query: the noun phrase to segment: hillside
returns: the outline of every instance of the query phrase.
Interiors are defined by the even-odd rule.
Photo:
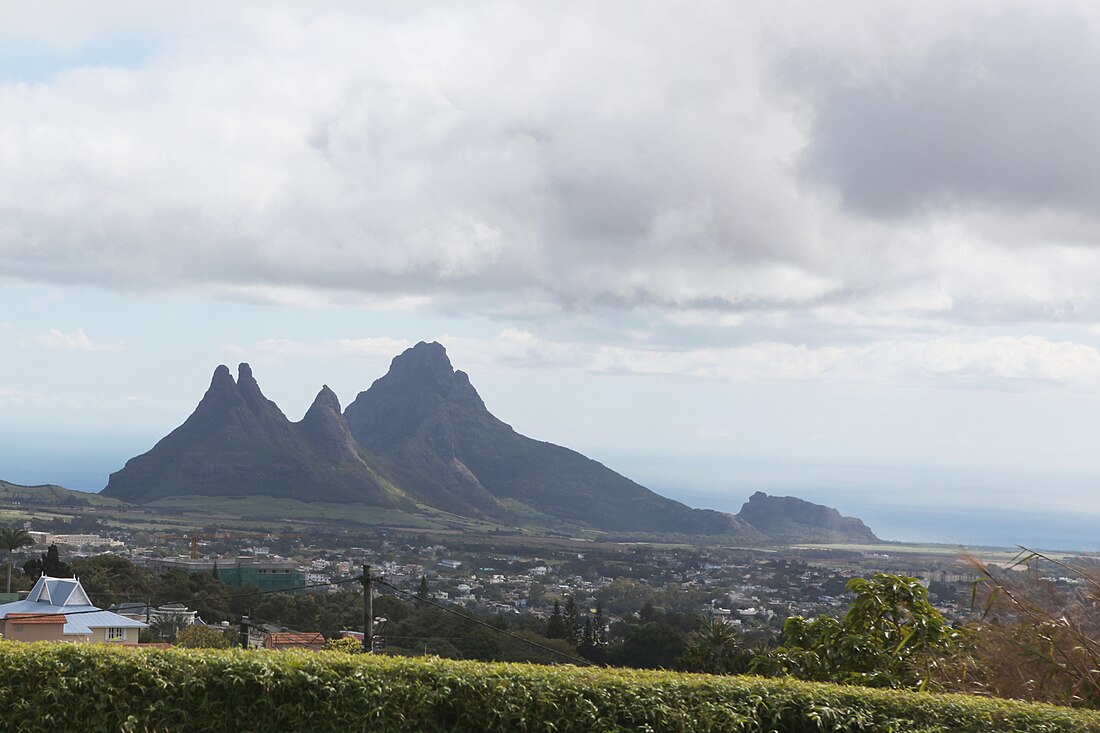
[[[27,486],[0,480],[0,502],[7,504],[19,504],[27,506],[70,507],[95,506],[120,506],[122,502],[98,494],[78,491],[51,484]]]

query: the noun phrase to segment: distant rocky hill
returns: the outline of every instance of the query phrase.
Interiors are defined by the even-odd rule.
[[[695,509],[657,494],[573,450],[524,437],[489,412],[465,373],[454,370],[441,344],[421,342],[395,358],[388,373],[359,395],[342,415],[336,395],[324,387],[301,422],[292,424],[275,404],[264,397],[247,364],[241,364],[236,382],[226,366],[219,366],[203,399],[190,417],[146,454],[135,457],[111,477],[101,495],[138,503],[174,496],[270,496],[415,510],[418,504],[466,516],[522,525],[546,526],[561,523],[617,532],[719,535],[747,543],[763,538],[743,520],[727,513]]]
[[[881,542],[859,518],[842,516],[836,509],[808,502],[798,498],[770,496],[763,492],[755,492],[743,506],[737,516],[748,523],[771,540],[779,542],[816,542],[849,543]]]

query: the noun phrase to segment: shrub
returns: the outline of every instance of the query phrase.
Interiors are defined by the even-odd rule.
[[[1072,733],[1100,732],[1100,713],[986,698],[885,690],[784,680],[643,671],[471,662],[331,653],[224,650],[145,650],[77,645],[0,643],[0,697],[5,731],[75,730],[88,731],[275,731],[279,730],[489,733],[535,731],[602,733],[641,731],[779,733],[869,733],[883,731],[922,733]]]
[[[326,640],[324,646],[324,650],[329,651],[336,651],[348,654],[359,654],[363,652],[363,643],[353,638],[345,637],[346,638],[330,639]]]
[[[180,647],[189,648],[228,648],[231,644],[224,630],[208,626],[192,625],[180,631],[176,637],[176,645]]]

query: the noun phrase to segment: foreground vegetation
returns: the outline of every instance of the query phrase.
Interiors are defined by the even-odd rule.
[[[673,731],[868,733],[875,731],[1047,733],[1100,731],[1100,714],[1050,706],[962,696],[893,691],[760,678],[451,661],[434,658],[413,659],[330,653],[284,653],[232,650],[140,650],[69,645],[0,643],[0,699],[4,700],[4,728],[11,731],[72,730],[97,731],[261,731],[284,730],[341,731],[547,731],[566,732]]]

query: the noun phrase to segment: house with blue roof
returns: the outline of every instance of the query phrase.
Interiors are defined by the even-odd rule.
[[[146,623],[94,606],[77,578],[55,578],[41,576],[26,599],[0,605],[0,633],[5,639],[19,641],[65,641],[85,643],[137,644],[140,630],[147,627]]]

